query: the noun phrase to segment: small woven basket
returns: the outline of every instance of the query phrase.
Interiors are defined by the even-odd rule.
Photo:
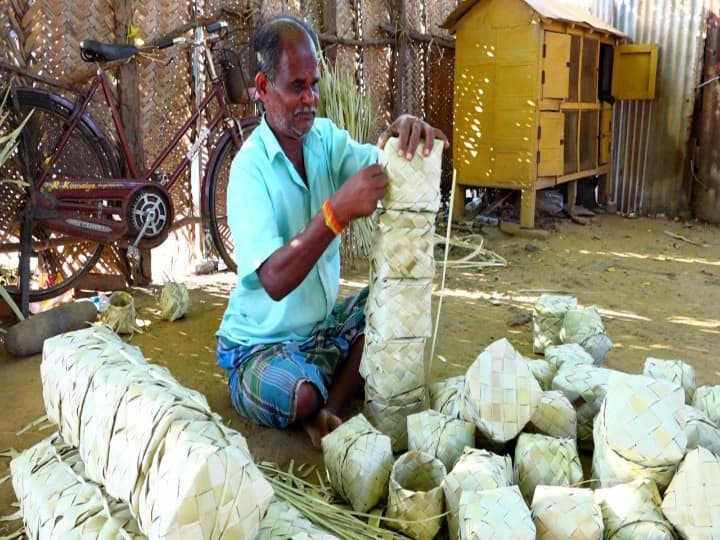
[[[445,479],[443,486],[450,538],[457,538],[459,533],[458,525],[459,507],[460,499],[463,492],[480,491],[509,486],[513,483],[512,462],[508,455],[501,456],[488,451],[467,447]]]
[[[662,512],[684,539],[713,539],[720,538],[720,472],[720,457],[703,448],[698,448],[687,453],[666,491],[662,504]]]
[[[405,533],[416,540],[432,540],[441,528],[444,502],[441,484],[446,474],[445,466],[439,460],[428,454],[418,451],[409,451],[398,458],[394,463],[390,477],[388,503],[386,515],[394,521],[387,522],[390,526]]]
[[[536,536],[536,528],[533,522],[531,514],[517,486],[511,486],[479,491],[465,491],[460,498],[459,504],[460,540],[534,540]]]
[[[540,433],[553,437],[562,438],[567,438],[575,440],[577,436],[577,415],[575,409],[567,398],[560,391],[547,391],[542,394],[538,407],[530,422],[530,426]]]
[[[383,280],[371,275],[371,282],[365,311],[366,317],[366,331],[374,333],[380,340],[387,341],[399,340],[407,338],[430,338],[432,326],[431,315],[432,279],[414,280]]]
[[[540,386],[541,390],[546,391],[551,389],[553,379],[556,373],[556,369],[545,360],[541,359],[526,359],[531,372]]]
[[[561,343],[576,343],[582,346],[594,359],[596,364],[602,364],[612,347],[612,341],[606,333],[601,317],[595,306],[590,306],[586,308],[567,311],[559,335]]]
[[[168,321],[173,321],[183,317],[187,314],[190,303],[189,293],[187,288],[184,284],[176,282],[167,282],[163,287],[160,298],[161,318]]]
[[[427,410],[407,417],[408,443],[409,450],[415,450],[424,452],[440,460],[447,470],[451,470],[462,453],[465,447],[473,447],[475,440],[475,425],[459,419],[455,419],[433,410]]]
[[[384,199],[380,200],[380,205],[385,209],[421,212],[438,212],[441,203],[440,183],[442,159],[443,142],[437,139],[429,156],[423,156],[423,152],[416,152],[412,160],[408,161],[404,156],[398,156],[399,141],[398,137],[392,137],[386,143],[385,147],[379,152],[378,161],[385,169],[389,180]]]
[[[523,433],[519,436],[515,450],[514,469],[514,479],[527,502],[533,500],[533,496],[536,486],[540,485],[559,486],[571,486],[583,481],[583,472],[576,446],[573,439],[560,439],[538,434]]]
[[[338,540],[338,538],[327,531],[317,526],[306,518],[292,505],[284,501],[274,500],[270,505],[263,519],[260,524],[260,528],[256,540],[284,540],[288,539],[307,540]]]
[[[648,479],[644,479],[607,488],[595,490],[595,498],[601,508],[605,529],[605,537],[609,540],[674,540],[675,536],[672,526],[668,523],[660,509],[661,497],[654,482]]]
[[[595,365],[595,360],[582,346],[575,343],[568,343],[566,344],[550,346],[545,349],[545,358],[549,364],[555,367],[556,371],[562,368],[563,364],[578,364]]]
[[[591,441],[593,437],[593,422],[605,397],[608,383],[612,370],[585,364],[570,364],[560,369],[553,380],[552,388],[563,393],[576,409],[578,433],[577,437],[578,441]]]
[[[711,451],[717,455],[720,455],[720,428],[713,422],[700,410],[687,405],[684,408],[684,414],[686,422],[687,450],[703,447]]]
[[[387,210],[378,212],[375,217],[375,225],[373,229],[373,241],[370,257],[371,266],[379,279],[433,279],[435,272],[434,245],[435,223],[436,214],[431,212],[412,212]]]
[[[324,461],[331,484],[337,493],[358,512],[366,512],[387,496],[389,479],[393,463],[393,457],[390,438],[373,427],[362,414],[358,414],[321,439]]]
[[[531,507],[533,519],[536,527],[538,540],[558,540],[562,539],[585,540],[602,540],[604,528],[603,516],[600,508],[594,498],[593,491],[589,489],[539,485],[535,491]]]
[[[542,294],[535,303],[533,311],[533,352],[542,354],[548,346],[559,344],[559,334],[565,314],[569,310],[577,308],[577,301],[575,297],[563,295]]]
[[[459,375],[437,382],[428,385],[428,390],[430,402],[430,408],[451,417],[455,418],[459,417],[459,403],[458,398],[464,384],[465,376]]]
[[[494,442],[503,443],[515,437],[523,429],[535,412],[542,393],[541,389],[525,360],[505,338],[491,344],[479,355],[467,371],[460,399],[460,413],[462,418],[475,424],[483,435]]]
[[[697,388],[693,398],[692,405],[706,414],[709,419],[719,426],[720,426],[720,385],[714,386],[702,386]]]
[[[666,360],[650,357],[645,360],[643,375],[649,377],[659,379],[668,380],[679,385],[684,389],[686,402],[688,404],[692,403],[695,391],[697,386],[695,370],[691,365],[680,360]]]
[[[391,396],[408,392],[424,386],[425,382],[425,369],[424,362],[425,338],[418,338],[388,341],[382,340],[373,332],[366,332],[364,348],[359,370],[360,374],[375,393],[384,396]]]
[[[113,330],[119,334],[132,334],[143,331],[136,323],[136,313],[133,296],[128,293],[123,291],[115,291],[110,296],[110,302],[107,310],[102,314],[101,318],[104,323],[109,325]]]
[[[427,409],[426,389],[424,386],[396,396],[386,397],[379,395],[370,385],[365,386],[365,401],[364,412],[368,420],[379,430],[390,437],[392,449],[395,453],[408,448],[407,423],[407,417],[413,414],[418,413]]]

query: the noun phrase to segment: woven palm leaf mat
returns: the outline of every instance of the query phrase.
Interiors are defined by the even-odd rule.
[[[373,230],[373,242],[370,257],[370,263],[379,279],[432,279],[435,273],[434,242],[435,221],[436,215],[430,212],[406,212],[386,210],[377,213]]]
[[[460,411],[462,418],[475,424],[484,436],[495,442],[505,442],[515,437],[523,428],[534,414],[541,396],[542,391],[525,360],[512,346],[507,339],[503,338],[490,345],[480,354],[467,371],[460,399]]]
[[[537,529],[537,540],[569,539],[578,540],[599,540],[603,539],[604,524],[601,509],[595,500],[592,489],[587,489],[540,485],[535,490],[531,507],[533,519]]]
[[[542,394],[537,410],[530,421],[530,425],[539,432],[549,436],[560,438],[567,438],[575,440],[577,436],[577,415],[573,406],[567,398],[560,391],[547,391]]]
[[[542,354],[548,346],[560,344],[559,335],[565,315],[568,310],[577,308],[577,298],[565,295],[541,294],[535,304],[533,310],[533,352]]]
[[[559,336],[561,343],[576,343],[582,346],[594,359],[596,364],[602,363],[612,348],[612,341],[606,332],[600,315],[595,305],[586,308],[570,310],[565,314]]]
[[[283,539],[314,540],[337,540],[336,536],[314,524],[303,516],[296,508],[286,502],[275,500],[270,505],[261,523],[256,540],[279,540]]]
[[[462,493],[459,504],[460,538],[464,540],[506,539],[511,540],[532,540],[536,538],[536,529],[529,510],[517,486],[510,486],[479,491],[466,491]]]
[[[447,470],[451,470],[466,447],[473,447],[475,440],[475,425],[456,418],[455,419],[433,410],[428,410],[407,416],[408,444],[409,450],[421,451],[439,459]]]
[[[85,477],[83,464],[77,450],[66,444],[57,433],[28,449],[11,461],[12,484],[22,508],[27,538],[121,538],[140,539],[145,538],[141,531],[126,502],[118,501],[107,495],[103,488]]]
[[[703,447],[720,456],[720,427],[709,419],[702,411],[686,404],[683,410],[686,422],[687,450]]]
[[[399,521],[390,521],[389,525],[407,534],[417,540],[432,540],[440,530],[444,505],[443,491],[441,486],[446,473],[445,466],[437,459],[430,455],[420,451],[410,451],[398,457],[394,464],[390,477],[388,502],[386,516]]]
[[[601,508],[605,529],[606,537],[615,540],[671,540],[675,538],[672,527],[665,518],[660,507],[662,501],[656,485],[650,480],[644,479],[608,488],[596,489],[595,498]]]
[[[416,389],[424,385],[425,381],[425,369],[424,362],[425,338],[411,338],[385,341],[370,332],[366,333],[364,350],[359,368],[360,374],[377,395],[389,397]]]

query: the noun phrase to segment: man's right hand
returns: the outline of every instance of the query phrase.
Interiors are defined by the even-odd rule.
[[[377,207],[377,203],[385,196],[388,179],[382,167],[378,163],[362,169],[349,178],[337,192],[331,197],[330,203],[338,219],[344,227],[352,220],[361,217],[371,215]]]

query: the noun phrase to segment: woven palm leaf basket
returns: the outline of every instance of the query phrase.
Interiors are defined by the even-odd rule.
[[[425,371],[424,360],[425,338],[412,338],[386,341],[368,331],[365,336],[365,345],[359,369],[361,376],[377,395],[388,397],[405,393],[423,387],[425,383]]]
[[[284,501],[274,500],[270,505],[260,525],[257,540],[338,540],[336,536],[317,526],[307,519],[292,505]]]
[[[583,481],[583,472],[574,439],[560,439],[538,434],[523,433],[519,437],[516,445],[513,469],[514,479],[526,501],[532,501],[534,492],[537,485],[560,486],[571,486]]]
[[[529,426],[538,432],[552,437],[563,438],[567,438],[575,440],[577,436],[577,415],[575,409],[565,395],[558,391],[548,391],[543,393],[535,413],[531,419]]]
[[[600,315],[595,305],[582,309],[569,310],[565,315],[559,335],[561,343],[576,343],[582,346],[594,359],[596,364],[602,363],[612,348],[612,341],[606,332]]]
[[[555,367],[556,371],[566,364],[576,364],[597,365],[594,358],[580,345],[576,343],[566,343],[568,344],[554,345],[546,348],[544,356],[546,361],[551,365]]]
[[[469,491],[478,491],[510,486],[513,482],[512,462],[509,456],[505,455],[501,456],[485,450],[472,448],[466,448],[463,453],[445,479],[443,486],[450,538],[458,538],[459,532],[459,506],[462,493]]]
[[[163,287],[160,298],[161,318],[168,321],[173,321],[183,317],[187,314],[190,304],[189,292],[186,286],[181,283],[169,281]]]
[[[110,302],[107,310],[102,314],[101,318],[104,323],[110,326],[113,330],[119,334],[132,334],[143,331],[136,323],[136,312],[134,302],[134,298],[129,293],[122,291],[115,291],[110,296]]]
[[[693,399],[692,405],[706,414],[709,419],[719,426],[720,426],[720,385],[714,386],[701,386],[696,389]]]
[[[441,381],[432,383],[428,385],[428,391],[430,403],[430,408],[451,417],[456,418],[459,416],[459,402],[458,400],[460,392],[464,384],[465,376],[460,375],[447,378]]]
[[[388,341],[410,338],[430,338],[432,325],[431,314],[432,279],[402,280],[380,279],[371,274],[369,289],[365,312],[366,316],[366,331],[376,336],[379,340]]]
[[[642,375],[652,378],[668,380],[681,386],[685,393],[686,404],[691,404],[693,400],[694,394],[697,386],[695,370],[693,366],[681,360],[666,360],[650,357],[648,357],[645,362]]]
[[[612,370],[585,364],[569,364],[559,369],[552,383],[553,390],[561,391],[576,408],[578,433],[577,437],[578,441],[593,441],[593,422],[605,397],[608,383]]]
[[[533,498],[531,508],[533,518],[537,531],[537,540],[562,540],[566,539],[581,540],[602,540],[604,528],[603,518],[600,507],[596,502],[591,489],[538,485]]]
[[[597,489],[594,496],[601,508],[605,529],[605,536],[607,540],[671,540],[675,538],[673,528],[665,518],[660,508],[662,500],[654,482],[648,479],[641,479],[607,488]]]
[[[365,399],[364,412],[368,420],[380,431],[390,437],[393,453],[408,449],[407,420],[408,416],[418,413],[427,409],[427,392],[424,386],[408,392],[389,397],[385,397],[377,393],[369,384],[365,386]]]
[[[552,381],[557,371],[548,361],[541,359],[526,359],[529,368],[535,378],[543,391],[551,390]]]
[[[439,460],[428,454],[418,451],[409,451],[399,457],[394,463],[390,477],[388,501],[386,516],[393,520],[388,522],[389,526],[398,530],[417,540],[432,540],[441,528],[444,505],[443,491],[441,486],[446,473],[446,468]]]
[[[441,140],[436,140],[429,156],[422,156],[423,152],[417,151],[412,160],[408,161],[404,156],[398,156],[399,138],[391,137],[378,155],[378,161],[385,169],[389,180],[385,197],[379,204],[386,209],[436,213],[439,209],[441,200],[440,183],[443,144]]]
[[[703,447],[711,451],[717,455],[720,455],[720,428],[713,422],[700,410],[687,405],[684,408],[684,414],[686,422],[687,450]]]
[[[26,536],[30,538],[47,539],[94,538],[113,538],[140,539],[145,538],[126,503],[109,497],[101,486],[88,480],[84,475],[84,467],[77,450],[66,444],[59,435],[55,434],[31,447],[11,461],[12,484],[21,506]]]
[[[542,354],[548,346],[560,344],[559,333],[563,323],[564,317],[567,311],[573,309],[577,309],[577,299],[573,296],[549,294],[542,294],[535,303],[533,310],[533,352]]]
[[[358,512],[367,512],[387,496],[389,479],[393,463],[393,457],[390,438],[373,427],[362,414],[358,414],[321,439],[324,462],[332,488]]]
[[[523,429],[535,412],[542,393],[541,389],[525,360],[513,347],[508,340],[503,338],[489,345],[476,359],[466,372],[464,385],[460,395],[460,413],[462,418],[475,424],[483,435],[492,441],[502,443],[514,438]]]
[[[440,460],[447,470],[451,470],[466,447],[473,447],[475,440],[475,425],[456,418],[452,418],[433,410],[427,410],[407,417],[408,443],[409,450],[415,450],[424,452]]]
[[[137,492],[135,505],[138,509],[138,520],[144,532],[151,538],[176,539],[194,538],[203,539],[256,539],[261,521],[273,497],[272,487],[255,465],[241,434],[214,421],[179,420],[171,424],[151,463],[141,487]]]
[[[536,536],[536,528],[533,522],[531,514],[517,486],[510,486],[479,491],[464,491],[459,502],[460,539],[465,540],[534,540]]]
[[[370,257],[370,264],[379,279],[433,279],[435,272],[434,245],[435,223],[436,214],[432,212],[417,212],[386,210],[376,213],[373,231],[373,241]]]
[[[666,491],[662,503],[662,512],[679,533],[681,537],[688,540],[720,538],[720,457],[703,448],[698,448],[687,453]]]

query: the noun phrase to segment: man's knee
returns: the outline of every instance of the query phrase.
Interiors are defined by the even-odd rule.
[[[300,384],[296,391],[296,419],[302,421],[313,417],[321,407],[323,402],[322,397],[318,389],[310,381],[305,381]]]

